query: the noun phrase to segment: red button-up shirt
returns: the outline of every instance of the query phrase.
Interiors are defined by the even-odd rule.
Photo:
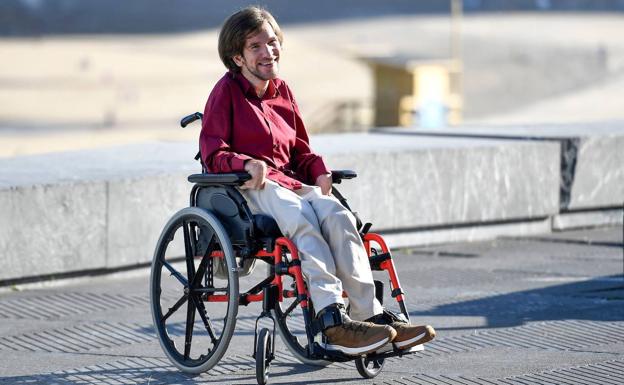
[[[320,156],[312,152],[307,133],[294,98],[287,84],[281,79],[270,80],[267,90],[262,98],[258,97],[251,83],[240,73],[227,72],[216,84],[209,97],[204,111],[202,129],[200,136],[200,149],[203,163],[208,172],[244,172],[244,161],[254,158],[264,161],[268,167],[267,178],[276,182],[282,186],[294,190],[301,188],[301,182],[313,185],[318,176],[329,172]]]

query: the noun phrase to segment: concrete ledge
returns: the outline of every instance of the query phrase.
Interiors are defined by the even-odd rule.
[[[604,209],[606,210],[589,211],[571,212],[563,213],[556,215],[552,218],[552,230],[566,230],[570,229],[591,227],[611,225],[622,225],[624,222],[624,210],[620,209]]]
[[[0,248],[6,267],[0,271],[0,281],[27,277],[137,265],[151,260],[156,242],[165,223],[174,212],[188,205],[188,195],[192,186],[185,180],[188,175],[197,171],[197,166],[192,157],[197,145],[193,143],[154,143],[114,148],[0,159]]]
[[[526,236],[543,234],[551,232],[551,225],[549,217],[541,220],[492,224],[485,223],[478,226],[466,226],[442,228],[438,229],[424,229],[395,233],[383,234],[384,238],[388,244],[395,248],[438,244],[456,242],[472,242],[493,239],[504,236]]]
[[[106,267],[111,268],[136,264],[151,261],[157,241],[164,226],[170,217],[179,210],[189,205],[189,196],[192,185],[186,181],[187,172],[173,175],[161,175],[148,178],[142,178],[112,181],[108,183],[108,207],[107,250]]]
[[[601,123],[566,125],[504,126],[470,126],[429,130],[392,128],[380,129],[379,132],[407,135],[465,138],[471,138],[475,140],[492,139],[527,141],[548,141],[559,142],[561,146],[561,186],[560,199],[562,212],[569,211],[605,208],[621,206],[624,201],[624,133],[624,122],[607,122]]]
[[[2,256],[3,266],[0,270],[0,280],[41,275],[56,272],[100,268],[106,265],[107,221],[106,204],[107,198],[106,183],[102,182],[66,183],[56,185],[42,185],[15,187],[0,190],[0,205],[2,212],[0,216],[0,252]]]
[[[351,201],[351,207],[372,223],[377,231],[397,230],[407,228],[545,217],[558,212],[559,145],[547,142],[524,142],[493,140],[468,140],[461,138],[417,137],[371,134],[320,135],[314,139],[313,146],[323,153],[326,160],[333,168],[350,168],[358,171],[358,178],[353,181],[347,181],[337,188]]]
[[[0,247],[7,265],[0,274],[0,282],[35,276],[132,266],[149,262],[162,227],[174,212],[188,205],[188,196],[191,186],[186,180],[188,174],[199,172],[199,165],[192,159],[197,149],[196,142],[165,143],[155,142],[105,149],[0,159]],[[515,226],[515,235],[537,231],[533,221],[551,217],[559,212],[559,144],[547,141],[482,140],[372,134],[345,134],[313,137],[313,146],[332,168],[350,168],[358,171],[359,177],[353,181],[346,181],[339,187],[364,220],[374,222],[374,231],[386,231],[396,235],[403,231],[438,227],[436,232],[426,230],[412,242],[397,241],[397,245],[439,242],[495,236],[497,232],[454,228],[458,226],[506,222],[504,229],[514,228],[513,222],[528,222],[533,224]],[[439,231],[448,224],[454,227],[448,231]],[[547,227],[538,227],[541,232],[548,231]]]

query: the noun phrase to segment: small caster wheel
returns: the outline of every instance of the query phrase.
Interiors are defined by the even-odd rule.
[[[255,354],[256,366],[256,377],[259,385],[264,385],[268,383],[269,371],[269,366],[272,359],[272,337],[268,328],[264,328],[260,330],[258,337]]]
[[[366,357],[360,357],[355,360],[356,367],[360,375],[364,378],[370,379],[376,377],[381,371],[383,367],[384,363],[384,358],[373,359],[369,359]]]

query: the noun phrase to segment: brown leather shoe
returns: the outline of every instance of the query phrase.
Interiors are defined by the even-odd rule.
[[[387,325],[377,325],[370,322],[364,322],[351,320],[345,314],[342,325],[330,327],[323,332],[328,341],[325,345],[325,348],[331,350],[338,350],[348,355],[361,355],[375,351],[392,341],[397,336],[397,332],[391,327]]]
[[[408,349],[414,346],[423,344],[434,339],[436,334],[434,328],[428,325],[413,326],[405,322],[395,321],[390,324],[391,327],[396,330],[397,334],[396,338],[393,341],[394,346],[399,349]]]

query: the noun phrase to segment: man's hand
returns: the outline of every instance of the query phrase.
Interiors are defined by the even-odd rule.
[[[243,189],[263,189],[265,184],[267,169],[266,163],[260,160],[253,159],[245,161],[244,169],[250,174],[252,178],[244,183],[242,186]]]
[[[331,174],[324,174],[319,176],[318,176],[316,180],[315,185],[321,188],[321,191],[323,195],[330,195],[332,190],[332,178]]]

